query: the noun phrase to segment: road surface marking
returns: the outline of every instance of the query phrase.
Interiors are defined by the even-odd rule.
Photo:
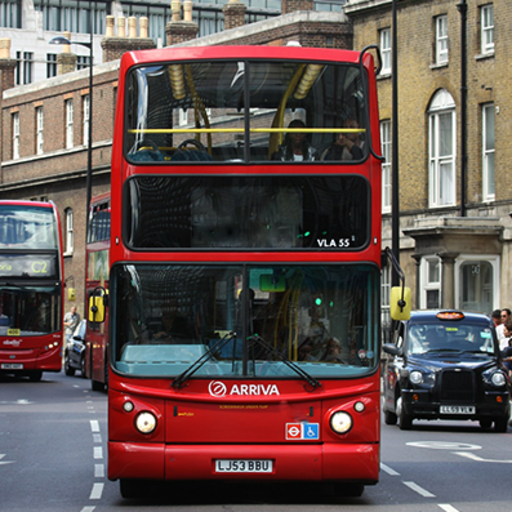
[[[94,477],[97,478],[102,478],[105,476],[104,465],[102,464],[95,464],[94,467]]]
[[[420,441],[416,442],[405,443],[408,446],[423,448],[442,450],[479,450],[483,448],[478,445],[473,444],[463,443],[444,441]]]
[[[101,499],[102,494],[104,486],[104,483],[94,483],[93,486],[89,499]]]
[[[380,464],[380,468],[388,474],[392,476],[399,476],[400,474],[388,466],[382,463]]]
[[[439,507],[446,512],[459,512],[458,509],[457,509],[452,506],[448,504],[438,504]]]
[[[429,497],[434,499],[435,495],[424,489],[415,483],[413,482],[404,481],[403,483],[411,489],[419,494],[424,497]]]
[[[93,432],[100,432],[100,428],[98,420],[90,420],[91,430]]]
[[[485,459],[478,456],[472,453],[462,452],[453,452],[457,455],[468,458],[469,459],[481,462],[495,463],[508,464],[512,464],[512,460],[503,460]]]
[[[15,461],[2,461],[1,458],[2,460],[5,456],[5,454],[0,454],[0,465],[3,465],[12,463]]]
[[[94,447],[94,459],[103,459],[103,451],[101,446],[99,447]]]

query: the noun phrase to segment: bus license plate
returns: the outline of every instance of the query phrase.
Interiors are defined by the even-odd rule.
[[[444,406],[440,406],[440,413],[443,414],[475,414],[475,406],[462,406],[452,405],[450,406],[446,405]]]
[[[1,365],[1,369],[6,370],[21,370],[24,368],[23,364],[17,363],[4,363]]]
[[[272,460],[250,460],[228,459],[215,460],[215,471],[218,473],[271,473],[273,470],[273,465]]]

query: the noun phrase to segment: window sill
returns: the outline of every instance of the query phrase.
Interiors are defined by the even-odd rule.
[[[490,53],[476,55],[475,58],[476,61],[491,59],[495,57],[495,53],[494,52],[490,52]]]
[[[431,64],[430,67],[431,70],[439,69],[443,68],[447,68],[449,63],[448,60],[447,62]]]

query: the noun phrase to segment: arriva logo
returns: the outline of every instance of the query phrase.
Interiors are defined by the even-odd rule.
[[[3,344],[7,346],[19,347],[21,344],[23,340],[22,339],[18,340],[14,340],[4,340]]]
[[[270,384],[266,385],[260,384],[233,384],[229,390],[226,384],[220,381],[211,381],[208,387],[210,395],[216,397],[222,397],[227,395],[232,396],[236,395],[241,396],[262,396],[281,395],[276,384]]]

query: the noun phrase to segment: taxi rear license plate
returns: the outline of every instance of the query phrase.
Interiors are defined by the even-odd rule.
[[[470,406],[450,405],[443,405],[445,406],[440,406],[440,413],[443,414],[475,414],[475,406]]]
[[[1,364],[1,369],[6,370],[21,370],[24,368],[23,364],[19,363],[5,363]]]
[[[273,460],[251,460],[229,459],[220,459],[215,461],[215,471],[218,473],[271,473],[273,470]]]

